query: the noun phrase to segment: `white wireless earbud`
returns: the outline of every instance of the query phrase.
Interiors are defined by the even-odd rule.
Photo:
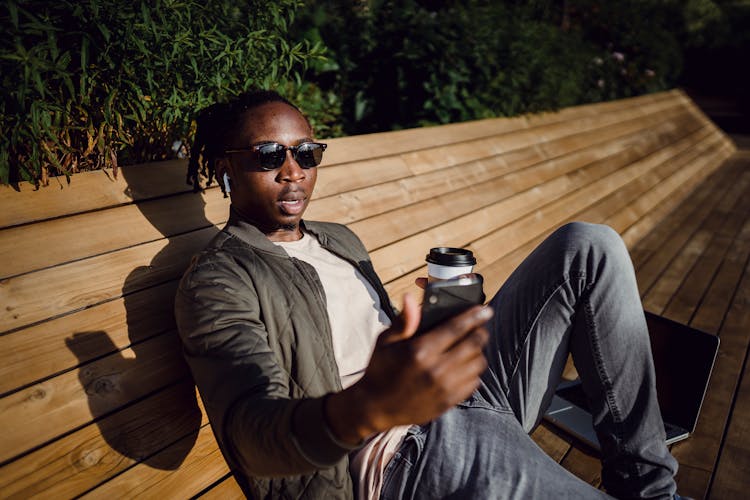
[[[223,180],[225,188],[225,192],[228,193],[232,192],[231,191],[230,184],[230,179],[227,173],[225,172],[223,175]]]

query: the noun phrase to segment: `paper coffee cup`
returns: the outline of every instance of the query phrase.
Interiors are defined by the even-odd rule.
[[[428,265],[428,280],[440,280],[449,279],[464,274],[471,273],[476,262],[476,260],[471,251],[466,249],[449,247],[436,247],[431,249],[429,254],[425,257]]]

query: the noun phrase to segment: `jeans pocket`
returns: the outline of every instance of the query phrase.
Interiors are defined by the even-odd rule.
[[[398,450],[387,464],[383,473],[380,494],[380,498],[384,500],[394,500],[408,498],[407,492],[414,480],[412,476],[412,469],[419,459],[424,443],[426,429],[421,426],[413,426],[405,437]]]

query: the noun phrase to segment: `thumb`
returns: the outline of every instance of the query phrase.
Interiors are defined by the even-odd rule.
[[[419,325],[421,317],[421,307],[414,296],[410,293],[405,293],[403,309],[401,316],[404,324],[403,329],[405,337],[410,337],[414,335]]]
[[[401,330],[399,337],[403,339],[413,336],[419,326],[420,318],[420,312],[421,308],[414,297],[411,293],[406,293],[403,300],[403,308],[400,316]]]
[[[381,335],[378,340],[380,343],[387,344],[412,337],[416,331],[420,322],[421,308],[412,294],[407,292],[404,296],[403,301],[403,307],[401,313],[392,326]]]

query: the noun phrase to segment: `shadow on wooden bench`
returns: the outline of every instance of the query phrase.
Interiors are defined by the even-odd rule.
[[[215,187],[195,195],[185,183],[185,161],[126,167],[117,180],[105,171],[77,174],[65,189],[0,188],[0,332],[0,422],[5,430],[0,441],[0,493],[8,498],[95,496],[240,496],[217,447],[182,357],[172,315],[173,291],[192,254],[202,247],[226,220],[229,204]],[[307,218],[346,223],[361,236],[396,305],[418,276],[426,275],[422,260],[428,248],[439,244],[472,248],[478,258],[477,269],[486,276],[486,293],[491,296],[525,255],[554,228],[573,219],[611,224],[633,250],[646,241],[633,255],[647,266],[648,249],[663,242],[652,231],[694,190],[709,198],[716,172],[735,147],[679,90],[613,102],[578,107],[544,115],[488,120],[330,140],[326,161],[319,169],[318,187]],[[534,433],[535,440],[554,458],[581,477],[596,484],[599,465],[591,454],[543,426]]]

